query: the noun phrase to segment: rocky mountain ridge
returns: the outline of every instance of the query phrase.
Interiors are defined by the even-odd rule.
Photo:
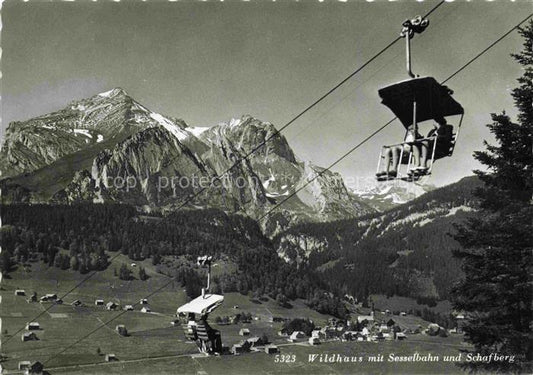
[[[435,189],[435,186],[425,183],[408,182],[401,180],[392,180],[390,181],[383,181],[363,189],[356,189],[352,190],[357,197],[374,208],[378,211],[383,212],[408,202],[423,195],[424,194]]]
[[[118,88],[70,104],[62,110],[22,122],[11,123],[8,129],[0,157],[6,178],[2,182],[5,193],[4,201],[52,202],[59,203],[116,201],[133,204],[146,210],[169,211],[184,207],[197,208],[215,207],[230,212],[242,212],[254,218],[260,218],[275,205],[319,173],[318,178],[284,204],[283,209],[268,217],[263,223],[268,232],[274,233],[289,225],[305,221],[328,221],[370,213],[374,210],[362,202],[346,188],[340,175],[309,163],[299,161],[285,139],[272,124],[258,120],[248,115],[207,128],[190,127],[183,121],[153,112],[131,98],[124,90]]]

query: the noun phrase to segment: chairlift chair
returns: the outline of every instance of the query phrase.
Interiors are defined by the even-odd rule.
[[[416,142],[408,143],[404,142],[396,144],[382,146],[378,162],[377,172],[380,171],[384,152],[387,148],[400,146],[401,148],[396,176],[383,175],[377,177],[378,181],[397,179],[412,181],[419,180],[421,174],[409,174],[413,161],[412,146],[409,152],[404,153],[404,146],[418,144],[425,140],[432,144],[431,156],[428,160],[428,169],[423,175],[430,175],[433,169],[434,161],[444,157],[452,156],[458,137],[464,114],[464,108],[451,96],[454,92],[447,87],[438,83],[433,77],[415,77],[411,70],[410,39],[417,33],[422,33],[430,22],[418,16],[411,20],[405,21],[400,35],[406,39],[406,68],[410,79],[377,90],[383,104],[389,108],[400,121],[406,130],[413,124],[417,134],[418,132],[418,124],[425,121],[454,116],[460,116],[456,131],[452,136],[449,149],[443,150],[437,146],[437,135],[427,138],[417,139]],[[402,173],[402,165],[406,166]]]
[[[206,288],[202,288],[201,295],[189,302],[181,306],[177,310],[177,317],[192,313],[196,316],[207,315],[219,307],[224,302],[224,296],[221,295],[208,293],[210,286],[210,281],[211,263],[212,257],[209,256],[198,257],[197,264],[204,267],[208,266],[207,284]],[[208,352],[208,341],[207,336],[198,334],[198,344],[200,352],[207,354]],[[189,330],[187,325],[186,330],[186,337],[190,338]]]

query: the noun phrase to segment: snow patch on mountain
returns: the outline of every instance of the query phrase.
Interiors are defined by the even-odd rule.
[[[157,113],[150,113],[150,117],[156,121],[167,130],[172,134],[180,141],[182,141],[186,139],[189,135],[184,131],[175,125],[175,124],[165,117]]]
[[[236,127],[241,124],[241,119],[238,119],[232,118],[229,123],[229,127]]]
[[[469,212],[475,211],[472,207],[461,205],[462,206],[454,207],[445,215],[447,217],[455,215],[458,211]]]
[[[115,89],[114,89],[101,93],[99,93],[98,96],[104,97],[108,97],[112,96],[113,92],[114,94]]]
[[[434,185],[420,185],[415,183],[398,180],[392,180],[378,183],[359,189],[353,190],[353,193],[370,205],[380,211],[385,211],[399,205],[404,204],[434,189]]]
[[[73,132],[76,134],[81,134],[87,137],[92,139],[92,135],[88,132],[90,131],[86,129],[73,129]]]
[[[211,128],[209,127],[189,127],[185,130],[197,137],[198,137],[203,133],[209,129]]]

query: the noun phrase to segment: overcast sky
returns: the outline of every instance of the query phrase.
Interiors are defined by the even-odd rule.
[[[63,108],[68,102],[121,86],[135,99],[156,112],[184,119],[190,126],[210,126],[247,113],[280,127],[358,67],[397,36],[405,19],[428,12],[437,1],[361,2],[314,1],[242,2],[228,0],[222,2],[36,2],[6,1],[2,10],[2,134],[9,121],[22,120]],[[377,89],[405,78],[404,44],[402,40],[318,106],[283,132],[299,157],[325,167],[393,116],[380,102]],[[441,82],[472,57],[533,11],[531,1],[459,2],[444,4],[431,15],[429,28],[413,40],[413,69],[416,74],[433,76]],[[448,83],[467,112],[454,157],[440,160],[429,183],[441,185],[456,181],[478,167],[471,152],[482,148],[483,139],[491,139],[485,126],[490,120],[490,113],[503,110],[515,114],[510,93],[522,71],[509,54],[521,50],[523,40],[514,32]],[[380,145],[402,140],[403,127],[396,121],[372,140],[334,168],[346,177],[371,177],[375,172]]]

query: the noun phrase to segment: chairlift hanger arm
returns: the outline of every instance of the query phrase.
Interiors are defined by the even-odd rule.
[[[429,24],[429,20],[420,16],[416,16],[416,17],[410,20],[405,20],[402,25],[403,27],[400,34],[401,37],[405,38],[406,42],[406,67],[408,74],[411,78],[415,78],[415,74],[412,72],[411,63],[411,54],[410,41],[414,36],[415,33],[422,33],[426,29]]]

